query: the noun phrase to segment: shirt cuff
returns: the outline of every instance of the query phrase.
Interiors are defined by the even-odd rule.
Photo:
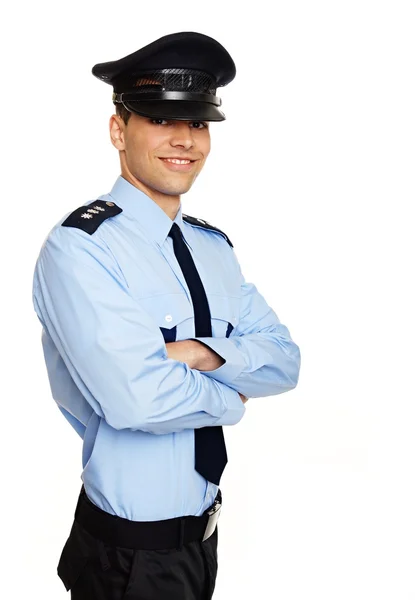
[[[225,360],[225,363],[216,369],[208,371],[200,370],[201,373],[211,377],[227,385],[231,385],[243,370],[246,364],[242,354],[228,338],[199,337],[201,338],[190,338],[196,341],[201,342],[213,350]]]
[[[233,425],[239,422],[242,418],[246,411],[246,407],[239,395],[237,391],[229,387],[228,387],[225,394],[226,398],[227,408],[224,414],[215,422],[215,426],[228,425]]]

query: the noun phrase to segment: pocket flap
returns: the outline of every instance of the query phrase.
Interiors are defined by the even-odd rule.
[[[184,294],[163,294],[139,299],[138,301],[145,311],[149,313],[155,320],[159,327],[171,329],[187,319],[193,318],[193,308]]]

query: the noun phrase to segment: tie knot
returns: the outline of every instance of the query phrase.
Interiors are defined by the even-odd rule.
[[[174,239],[181,239],[182,237],[181,230],[177,223],[173,223],[173,224],[168,234],[168,236],[173,238]]]

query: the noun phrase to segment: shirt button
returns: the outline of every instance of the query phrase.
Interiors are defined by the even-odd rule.
[[[172,315],[169,314],[165,316],[165,321],[170,322],[172,319]]]

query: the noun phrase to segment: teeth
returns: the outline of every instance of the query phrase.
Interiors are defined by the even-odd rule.
[[[174,164],[188,164],[192,161],[188,160],[170,159],[163,159]]]

